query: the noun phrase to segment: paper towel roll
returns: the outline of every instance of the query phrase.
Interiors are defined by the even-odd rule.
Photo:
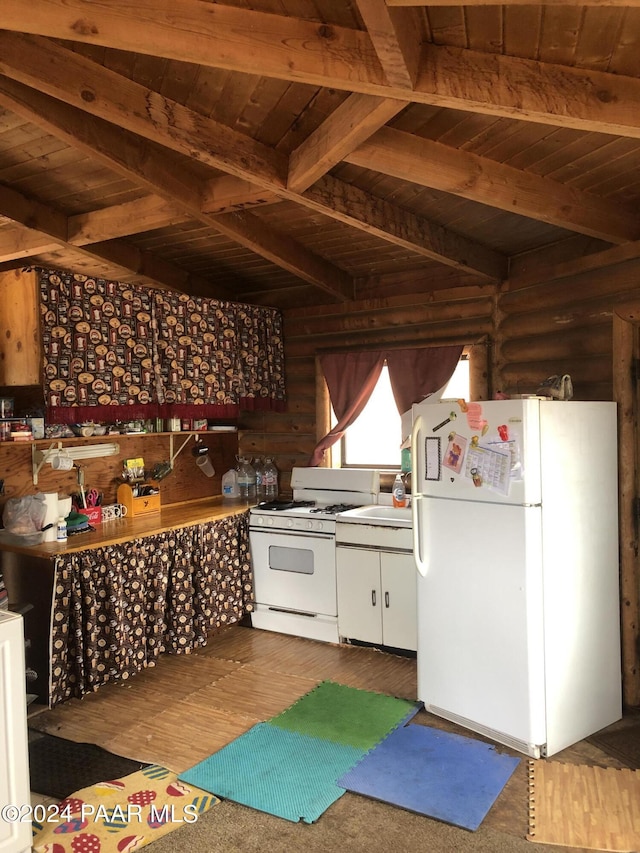
[[[55,541],[57,537],[58,507],[58,494],[57,493],[44,493],[46,512],[43,524],[43,528],[50,524],[53,526],[44,531],[44,541]]]

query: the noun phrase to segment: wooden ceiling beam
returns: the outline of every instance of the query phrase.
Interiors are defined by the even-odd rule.
[[[203,213],[213,215],[241,210],[254,206],[259,206],[279,201],[279,197],[274,193],[240,178],[229,175],[221,175],[205,182],[201,189],[200,198],[200,208]]]
[[[129,81],[130,92],[135,92],[137,107],[128,118],[119,93],[113,102],[110,95],[118,89],[118,81],[125,79],[80,56],[41,39],[44,59],[51,61],[51,72],[46,84],[41,83],[35,70],[15,72],[17,81],[24,87],[34,84],[50,97],[57,97],[69,106],[83,108],[89,102],[91,114],[111,125],[109,137],[118,153],[114,155],[106,148],[98,130],[93,129],[90,151],[134,180],[143,173],[147,188],[184,206],[186,212],[286,270],[305,270],[304,279],[341,299],[350,299],[353,292],[353,283],[346,273],[283,235],[268,229],[248,214],[242,219],[227,219],[202,212],[200,197],[200,182],[185,168],[165,184],[154,178],[148,164],[131,169],[129,162],[139,162],[136,137],[117,141],[118,131],[112,124],[129,125],[129,134],[135,129],[150,142],[158,142],[181,153],[203,160],[214,166],[233,164],[233,173],[245,180],[255,173],[270,176],[262,181],[269,189],[284,185],[284,178],[274,176],[279,170],[284,177],[286,159],[280,154],[271,159],[270,150],[259,144]],[[37,122],[40,109],[44,110],[46,126],[58,136],[61,132],[70,144],[75,144],[67,125],[56,111],[56,105],[43,103],[41,91],[33,98],[23,90],[17,92],[17,103],[12,106],[12,90],[0,79],[0,101],[10,109],[17,108]],[[89,129],[76,117],[73,128],[84,145]],[[8,61],[10,41],[15,50],[20,38],[8,33],[0,34],[0,42],[6,39]],[[170,169],[170,160],[159,158],[163,177]],[[15,64],[29,66],[29,60],[23,63],[11,52]],[[205,130],[200,131],[192,125],[201,122]],[[36,68],[46,74],[46,70],[35,60]],[[67,108],[64,115],[74,121]],[[201,133],[208,137],[202,143]],[[146,92],[149,102],[144,106]]]
[[[29,198],[8,186],[0,185],[0,215],[5,217],[26,227],[46,234],[61,242],[66,242],[68,234],[67,218],[39,201]]]
[[[456,269],[496,281],[503,279],[507,273],[507,260],[503,255],[440,226],[329,176],[325,176],[303,194],[303,202],[307,207],[325,214],[330,210],[332,217],[365,232]]]
[[[422,42],[425,37],[425,26],[423,13],[416,9],[408,8],[402,10],[389,8],[384,0],[355,0],[388,83],[392,86],[411,89],[415,86],[418,74]]]
[[[144,232],[173,225],[185,221],[188,217],[172,203],[158,196],[152,195],[129,202],[69,217],[68,222],[68,242],[73,245],[85,245]]]
[[[81,250],[132,272],[144,282],[157,289],[173,290],[191,295],[212,298],[215,287],[215,298],[231,298],[230,289],[213,285],[211,280],[192,273],[147,251],[143,251],[121,240],[110,240],[92,244],[86,249]]]
[[[636,210],[627,210],[620,205],[540,176],[426,139],[389,128],[383,128],[357,149],[345,157],[346,162],[414,183],[466,198],[477,202],[611,242],[622,243],[640,238],[640,222]]]
[[[152,4],[108,5],[85,0],[1,0],[0,28],[157,56],[234,71],[391,98],[583,130],[640,138],[640,111],[628,107],[640,101],[640,79],[627,76],[454,47],[424,44],[414,89],[388,84],[368,33],[288,17],[192,0],[157,0]]]
[[[338,88],[351,89],[351,83],[387,85],[368,34],[357,30],[284,16],[194,0],[160,0],[117,7],[92,0],[29,0],[28,9],[22,0],[2,0],[0,7],[0,29],[8,30],[108,47],[247,73],[300,81],[321,86],[334,77]]]
[[[104,242],[92,242],[85,236],[75,235],[75,242],[71,242],[67,237],[69,230],[67,216],[39,202],[33,202],[12,189],[0,186],[0,214],[23,224],[37,222],[37,232],[32,226],[21,242],[19,233],[5,233],[6,229],[0,231],[1,238],[4,232],[6,244],[0,239],[0,262],[10,259],[10,238],[14,237],[16,246],[25,246],[26,242],[30,243],[30,257],[57,251],[62,247],[67,246],[87,257],[105,260],[157,287],[177,290],[188,293],[211,296],[212,285],[210,281],[191,275],[184,270],[149,253],[140,250],[124,241],[115,239]],[[229,296],[225,288],[224,297]],[[17,257],[14,250],[13,258]]]
[[[287,188],[295,192],[301,192],[305,190],[337,164],[350,152],[401,111],[406,106],[406,102],[353,93],[290,155]]]
[[[31,50],[28,56],[16,49],[23,44],[23,38],[0,32],[0,68],[24,84],[39,86],[49,95],[107,121],[119,121],[130,132],[199,160],[217,169],[228,170],[237,177],[298,203],[317,209],[316,202],[304,194],[295,193],[285,187],[283,178],[286,160],[283,156],[235,131],[169,100],[129,80],[123,79],[129,106],[125,111],[119,85],[120,75],[44,39],[31,39]],[[242,218],[206,217],[199,209],[199,218],[250,248],[259,248],[270,260],[274,252],[282,252],[279,265],[289,270],[299,269],[304,252],[303,247],[289,247],[284,235],[273,234],[271,240],[265,240],[265,229],[247,212]],[[307,251],[305,279],[342,299],[352,299],[353,282],[334,266],[332,272],[318,256]],[[482,248],[478,246],[476,251],[443,257],[443,262],[456,264],[467,256],[480,258]],[[331,217],[340,218],[328,201],[322,212]],[[487,276],[487,267],[484,261],[477,273]],[[389,240],[397,243],[397,236],[390,229]],[[424,246],[420,240],[415,249],[422,253]],[[110,155],[100,149],[102,160]],[[260,242],[256,244],[256,234],[261,234]],[[162,195],[162,189],[156,186],[155,191]],[[0,94],[4,88],[0,79]],[[153,102],[153,111],[147,106]],[[495,262],[489,265],[495,271]]]
[[[0,264],[16,260],[30,259],[38,254],[42,254],[57,250],[61,245],[59,241],[54,241],[46,234],[19,226],[10,226],[0,229]]]

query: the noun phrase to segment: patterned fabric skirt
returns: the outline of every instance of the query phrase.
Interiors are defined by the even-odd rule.
[[[244,514],[61,556],[56,559],[51,632],[50,707],[71,697],[80,697],[109,681],[129,678],[148,666],[163,652],[186,653],[206,644],[208,635],[216,629],[236,622],[253,609],[253,588],[249,552],[248,518]]]

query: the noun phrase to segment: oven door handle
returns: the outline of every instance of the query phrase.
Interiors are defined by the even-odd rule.
[[[250,528],[249,531],[251,536],[255,538],[259,537],[263,538],[279,538],[288,537],[298,539],[312,539],[325,541],[334,539],[334,535],[330,533],[326,534],[322,534],[300,531],[282,530],[257,528]]]

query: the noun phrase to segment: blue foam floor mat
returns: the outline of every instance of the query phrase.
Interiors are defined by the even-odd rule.
[[[338,785],[348,790],[471,830],[477,829],[519,763],[520,759],[498,753],[493,746],[479,741],[417,724],[411,724],[395,730],[369,753],[355,766],[338,779]]]
[[[181,774],[179,779],[227,799],[294,822],[312,823],[334,802],[345,793],[344,788],[337,785],[336,780],[357,762],[364,755],[362,750],[285,730],[265,722],[257,725],[208,758]]]

